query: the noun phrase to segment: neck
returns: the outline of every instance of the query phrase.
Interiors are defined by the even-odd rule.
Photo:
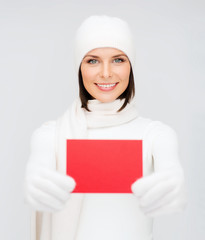
[[[124,123],[133,119],[138,115],[135,105],[135,104],[134,100],[127,104],[125,108],[118,112],[118,111],[122,106],[124,104],[125,98],[121,99],[117,99],[111,102],[100,102],[98,99],[88,100],[88,105],[87,105],[90,112],[84,109],[85,117],[86,115],[87,124],[88,128],[95,128],[99,127],[112,126]]]
[[[117,112],[121,107],[124,104],[125,98],[121,99],[115,99],[114,101],[108,102],[102,102],[96,99],[88,100],[88,105],[87,103],[88,109],[92,112],[100,113],[99,112],[106,114],[112,113],[117,113]]]

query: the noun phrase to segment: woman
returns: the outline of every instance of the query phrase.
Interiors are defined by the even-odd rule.
[[[31,152],[26,171],[25,186],[25,199],[32,208],[31,235],[33,240],[67,240],[76,239],[81,240],[112,239],[133,239],[148,240],[152,239],[152,231],[153,217],[165,214],[179,212],[184,209],[186,202],[186,196],[184,188],[184,173],[179,161],[177,137],[175,131],[169,126],[161,122],[139,116],[135,106],[134,70],[135,56],[135,50],[133,38],[129,27],[125,21],[119,18],[103,15],[99,16],[91,16],[82,23],[77,32],[75,46],[75,62],[79,80],[79,96],[57,121],[50,121],[45,123],[33,133],[31,141]],[[95,139],[141,139],[143,143],[143,177],[132,183],[131,187],[133,194],[71,194],[76,185],[75,179],[66,175],[66,139],[74,138]]]

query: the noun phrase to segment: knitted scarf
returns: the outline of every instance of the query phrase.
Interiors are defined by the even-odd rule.
[[[138,116],[138,114],[135,103],[135,98],[133,98],[131,102],[127,104],[125,108],[119,112],[116,111],[123,105],[125,99],[117,99],[112,102],[103,103],[98,100],[88,100],[88,108],[92,111],[90,112],[81,107],[81,103],[80,98],[77,98],[65,112],[64,114],[57,119],[56,132],[56,170],[66,175],[66,139],[88,139],[88,133],[87,129],[113,126],[125,123],[132,120]],[[66,206],[62,211],[55,213],[41,213],[41,218],[36,220],[36,230],[39,236],[31,239],[34,240],[75,240],[77,235],[78,226],[83,205],[83,201],[86,196],[84,193],[74,193],[76,194],[71,194]]]

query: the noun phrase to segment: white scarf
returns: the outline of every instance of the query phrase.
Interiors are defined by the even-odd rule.
[[[95,128],[112,126],[122,124],[132,120],[138,116],[135,100],[135,98],[129,103],[128,103],[124,109],[119,112],[116,111],[123,105],[125,99],[121,100],[117,99],[112,102],[103,103],[96,99],[88,101],[88,108],[92,111],[90,112],[81,107],[81,103],[80,98],[77,98],[61,117],[57,118],[56,133],[56,170],[66,175],[66,139],[84,139],[88,138],[87,131],[88,128]],[[41,238],[36,237],[31,240],[75,240],[78,227],[78,224],[85,194],[77,193],[71,194],[70,198],[64,210],[56,213],[42,213],[40,220],[36,219],[37,232],[41,230]]]

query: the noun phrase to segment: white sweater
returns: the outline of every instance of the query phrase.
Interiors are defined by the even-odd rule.
[[[153,219],[145,216],[138,206],[137,198],[132,194],[94,194],[88,193],[85,197],[79,225],[77,235],[75,240],[115,240],[113,239],[122,240],[128,239],[131,240],[152,240],[152,231]],[[176,132],[169,126],[159,121],[153,121],[149,118],[138,117],[133,120],[123,124],[111,127],[101,128],[96,128],[88,129],[88,139],[136,139],[143,140],[143,176],[146,176],[150,174],[155,170],[159,171],[177,167],[181,168],[178,155],[178,146]],[[50,121],[43,124],[42,126],[35,130],[32,136],[31,145],[32,153],[31,151],[30,161],[39,162],[45,166],[55,158],[54,143],[56,121]],[[44,153],[42,155],[42,148],[44,149]],[[40,148],[41,155],[38,154]]]

